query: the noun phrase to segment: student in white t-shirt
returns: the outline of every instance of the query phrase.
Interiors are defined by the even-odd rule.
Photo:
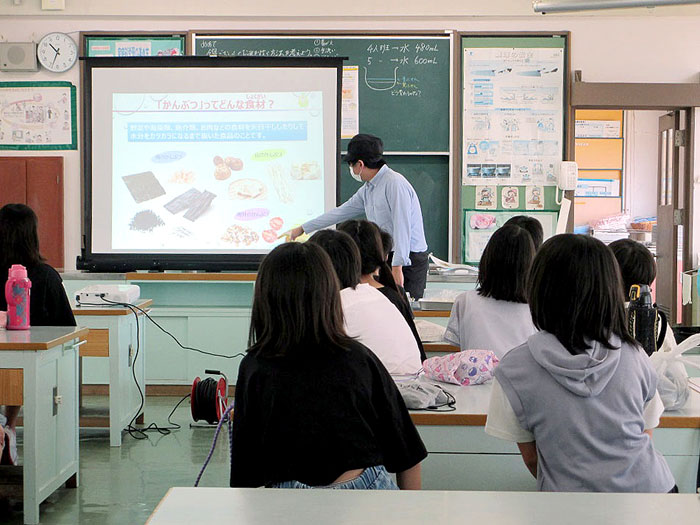
[[[488,242],[480,260],[477,289],[465,292],[456,298],[444,337],[446,341],[459,346],[461,350],[476,349],[492,350],[500,359],[511,349],[525,342],[529,336],[536,332],[527,302],[526,293],[529,273],[535,250],[530,233],[520,226],[506,225],[496,231]]]
[[[416,341],[407,323],[396,307],[380,292],[368,284],[360,283],[361,271],[361,257],[356,243],[347,233],[333,230],[321,230],[313,235],[309,241],[319,245],[327,252],[330,257],[339,280],[341,289],[340,294],[347,335],[354,338],[374,352],[391,375],[416,374],[421,368],[420,355]]]

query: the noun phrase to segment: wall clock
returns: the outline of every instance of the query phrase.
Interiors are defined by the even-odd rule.
[[[40,41],[37,48],[37,56],[41,65],[49,71],[59,73],[64,72],[71,68],[76,62],[78,58],[78,52],[76,43],[70,36],[64,33],[56,32],[45,35]]]

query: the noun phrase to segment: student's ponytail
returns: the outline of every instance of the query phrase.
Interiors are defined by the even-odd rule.
[[[368,275],[373,274],[378,270],[377,282],[396,291],[407,302],[404,295],[396,283],[387,260],[387,253],[383,248],[382,232],[376,224],[366,220],[349,220],[338,225],[338,229],[347,233],[352,237],[359,247],[362,261],[362,275]]]
[[[381,284],[394,290],[407,302],[405,295],[399,288],[395,281],[391,268],[386,260],[383,260],[379,268],[379,273],[376,280]]]

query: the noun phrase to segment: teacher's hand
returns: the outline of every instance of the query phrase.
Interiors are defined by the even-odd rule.
[[[398,285],[403,287],[404,283],[404,278],[402,270],[402,266],[393,266],[391,267],[392,271],[392,274],[397,285]]]
[[[299,226],[297,227],[292,229],[280,235],[280,238],[284,237],[286,241],[293,241],[304,233],[303,227]]]

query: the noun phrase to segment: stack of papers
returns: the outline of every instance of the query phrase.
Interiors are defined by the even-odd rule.
[[[440,273],[447,273],[457,275],[467,275],[478,274],[478,267],[472,265],[451,263],[442,260],[436,257],[431,253],[429,256],[436,270]]]

